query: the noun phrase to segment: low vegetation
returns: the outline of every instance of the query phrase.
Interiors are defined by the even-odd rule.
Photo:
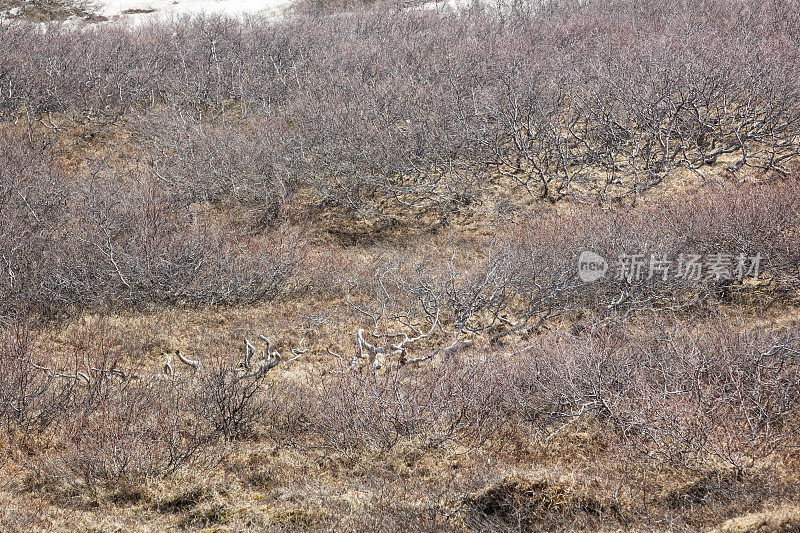
[[[33,24],[28,16],[0,20],[0,505],[0,530],[91,530],[602,531],[795,531],[800,520],[798,435],[800,415],[800,173],[800,11],[792,1],[557,1],[428,9],[412,5],[303,3],[278,19],[201,16],[172,21]],[[580,270],[585,252],[606,269],[592,282]]]

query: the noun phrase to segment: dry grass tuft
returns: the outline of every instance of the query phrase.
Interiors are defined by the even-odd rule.
[[[595,523],[598,518],[603,517],[612,518],[620,514],[616,505],[604,502],[574,490],[566,483],[549,478],[531,479],[515,476],[509,477],[465,498],[463,504],[463,512],[464,521],[470,529],[481,530],[507,530],[532,531],[549,528],[566,522]]]
[[[660,500],[671,508],[676,509],[706,503],[707,499],[717,492],[736,483],[733,473],[714,470],[692,476],[687,480],[680,480],[664,488]]]
[[[711,533],[797,533],[800,529],[800,507],[792,506],[758,513],[753,513],[730,519],[711,531]]]

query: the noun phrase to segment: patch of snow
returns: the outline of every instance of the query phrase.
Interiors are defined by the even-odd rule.
[[[119,19],[134,21],[140,21],[152,18],[166,18],[189,14],[221,14],[233,16],[240,16],[250,14],[257,14],[271,16],[279,15],[289,8],[295,0],[92,0],[90,11],[112,20]],[[466,8],[476,0],[428,0],[417,6],[418,9]]]
[[[274,15],[279,13],[290,5],[293,0],[94,0],[93,5],[95,14],[112,19],[133,17],[140,18],[180,16],[186,14],[223,14],[235,16],[258,13]]]
[[[258,15],[270,17],[278,17],[286,12],[296,0],[82,0],[78,0],[79,5],[85,8],[88,13],[102,20],[123,22],[137,24],[153,20],[174,20],[185,15],[218,14],[236,17],[251,15]],[[482,0],[425,0],[413,7],[417,9],[453,9],[466,8],[474,2],[478,2]],[[18,7],[0,12],[0,20],[16,14]],[[71,17],[66,22],[80,24],[85,17]],[[96,18],[93,22],[99,22]]]

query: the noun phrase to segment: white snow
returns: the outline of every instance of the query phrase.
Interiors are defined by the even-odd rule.
[[[188,14],[223,14],[233,16],[240,16],[250,14],[258,14],[270,16],[275,16],[279,15],[292,5],[295,0],[90,0],[90,11],[103,16],[111,20],[119,19],[137,22],[151,18],[168,18]],[[474,0],[428,0],[416,7],[423,9],[460,8],[468,7]]]
[[[255,13],[276,15],[291,4],[291,0],[95,0],[92,4],[94,12],[110,19],[134,17],[138,19],[154,17],[165,17],[204,13],[209,14],[218,13],[236,16]]]
[[[157,19],[173,20],[183,15],[206,14],[220,14],[237,17],[254,14],[275,17],[282,15],[297,0],[89,0],[82,4],[90,14],[102,16],[109,21],[122,21],[135,24]],[[472,2],[481,0],[424,0],[422,4],[417,4],[416,9],[433,9],[464,8],[469,6]],[[13,13],[14,9],[7,12],[0,11],[0,20]],[[66,22],[81,23],[82,17],[73,17]]]

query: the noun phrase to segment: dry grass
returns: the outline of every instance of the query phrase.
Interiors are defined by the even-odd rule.
[[[79,529],[149,531],[182,530],[227,531],[296,531],[319,530],[392,531],[410,523],[414,530],[495,531],[703,530],[718,524],[718,531],[792,531],[797,523],[797,508],[783,503],[797,501],[796,453],[767,458],[740,479],[725,467],[708,464],[699,471],[652,462],[610,441],[601,421],[586,419],[544,443],[511,426],[479,447],[458,444],[426,449],[413,440],[402,440],[388,452],[367,449],[335,450],[313,433],[272,428],[268,420],[256,440],[236,441],[214,447],[211,461],[203,460],[171,477],[112,487],[93,493],[34,481],[17,446],[5,443],[2,448],[10,460],[3,469],[1,529],[34,531]],[[41,345],[72,349],[81,331],[102,329],[130,361],[138,361],[146,368],[158,368],[163,353],[178,347],[197,357],[241,350],[242,337],[266,330],[283,350],[297,340],[291,336],[298,317],[321,302],[292,300],[291,304],[194,310],[163,309],[144,314],[85,315],[40,339]],[[351,329],[355,323],[333,322],[315,337],[306,356],[276,371],[274,383],[293,381],[302,385],[313,374],[334,363],[324,350],[332,332]],[[753,324],[792,320],[773,311],[773,317],[752,317]],[[749,510],[776,506],[779,511],[748,514]]]
[[[192,197],[191,159],[156,179],[150,174],[175,160],[167,126],[183,113],[207,114],[183,134],[214,162],[221,152],[198,132],[206,127],[224,142],[251,142],[265,117],[237,102],[216,114],[207,103],[174,102],[162,95],[95,119],[67,107],[24,127],[22,118],[6,129],[18,138],[48,139],[52,165],[72,187],[103,182],[131,193],[142,183],[166,184],[163,210],[177,210],[192,222],[178,228],[188,234],[204,224],[243,234],[238,251],[277,228],[309,245],[273,300],[221,305],[204,300],[149,300],[147,293],[128,307],[114,299],[125,290],[110,288],[106,299],[67,303],[53,316],[31,318],[33,361],[76,370],[91,357],[106,355],[134,378],[76,387],[63,397],[79,405],[49,405],[63,416],[43,429],[9,423],[0,429],[0,530],[5,531],[586,531],[712,531],[724,533],[800,531],[800,462],[795,411],[768,417],[785,403],[796,406],[791,357],[772,364],[761,348],[800,331],[800,303],[796,271],[796,205],[777,194],[797,194],[796,178],[727,169],[740,155],[723,155],[697,173],[679,168],[643,195],[631,196],[626,175],[602,201],[590,195],[597,183],[575,184],[569,196],[556,204],[539,200],[494,167],[475,167],[440,188],[463,185],[475,198],[450,203],[449,191],[396,193],[403,186],[350,200],[360,189],[320,193],[324,173],[312,165],[304,182],[287,183],[276,215],[234,193],[203,199]],[[519,277],[534,287],[547,281],[548,260],[574,276],[573,254],[594,238],[615,253],[640,243],[717,245],[714,239],[742,237],[740,213],[718,213],[728,200],[746,208],[756,227],[745,244],[772,247],[788,260],[774,269],[788,278],[738,286],[732,295],[707,292],[697,305],[679,305],[674,286],[644,293],[642,306],[617,307],[582,293],[565,299],[543,320],[512,331],[508,315],[525,311],[525,298],[510,283],[498,286],[496,294],[511,294],[493,322],[489,306],[465,318],[471,343],[461,352],[406,366],[396,357],[377,370],[362,361],[350,368],[358,328],[377,331],[407,331],[436,291],[443,310],[440,330],[412,345],[411,356],[433,352],[456,322],[454,302],[477,295],[446,289],[480,283],[483,272],[530,266]],[[198,413],[179,413],[179,403],[197,408],[204,372],[219,360],[235,365],[244,356],[245,338],[258,345],[262,333],[284,357],[256,391],[267,406],[247,421],[247,431],[201,435],[202,445],[175,468],[146,468],[149,457],[181,448],[187,431],[212,425]],[[89,15],[66,5],[35,2],[22,6],[16,16],[37,20]],[[399,311],[374,323],[362,309],[381,309],[386,272],[404,278],[388,303]],[[175,379],[163,377],[162,364],[177,350],[202,364],[198,374],[179,364]],[[125,440],[151,417],[165,423],[135,440]],[[763,444],[750,402],[756,403],[772,441]],[[142,410],[129,413],[111,399],[139,399]],[[255,162],[252,168],[231,166],[234,186],[239,173],[267,172]],[[97,442],[112,443],[87,459],[79,453]],[[508,253],[507,265],[488,265],[491,254]],[[783,225],[755,220],[778,213]],[[144,400],[132,394],[158,383]],[[124,206],[130,198],[121,194],[108,202]],[[181,387],[192,398],[164,395]],[[684,223],[693,233],[683,236],[674,228]],[[736,375],[756,367],[760,375]],[[687,406],[669,403],[678,394]],[[724,397],[728,412],[713,402]]]
[[[46,488],[7,487],[1,494],[5,513],[0,518],[4,530],[27,530],[122,529],[136,531],[197,530],[238,531],[260,530],[293,531],[319,530],[391,531],[410,523],[417,530],[490,531],[523,531],[702,530],[731,516],[746,515],[748,507],[766,505],[777,481],[760,478],[736,480],[723,473],[696,474],[669,469],[650,469],[587,447],[591,460],[579,460],[553,445],[547,465],[509,464],[501,456],[472,449],[421,450],[411,445],[380,455],[365,454],[349,455],[325,450],[310,443],[282,446],[267,442],[236,444],[235,449],[221,450],[225,455],[217,467],[135,487],[121,487],[93,499],[48,492]],[[730,519],[717,529],[726,532],[794,531],[797,526],[797,507],[788,508]],[[782,489],[788,497],[798,497],[789,484]]]
[[[731,519],[725,522],[718,527],[712,530],[713,533],[786,533],[800,530],[800,509],[793,506],[789,506],[757,513],[753,513]]]

